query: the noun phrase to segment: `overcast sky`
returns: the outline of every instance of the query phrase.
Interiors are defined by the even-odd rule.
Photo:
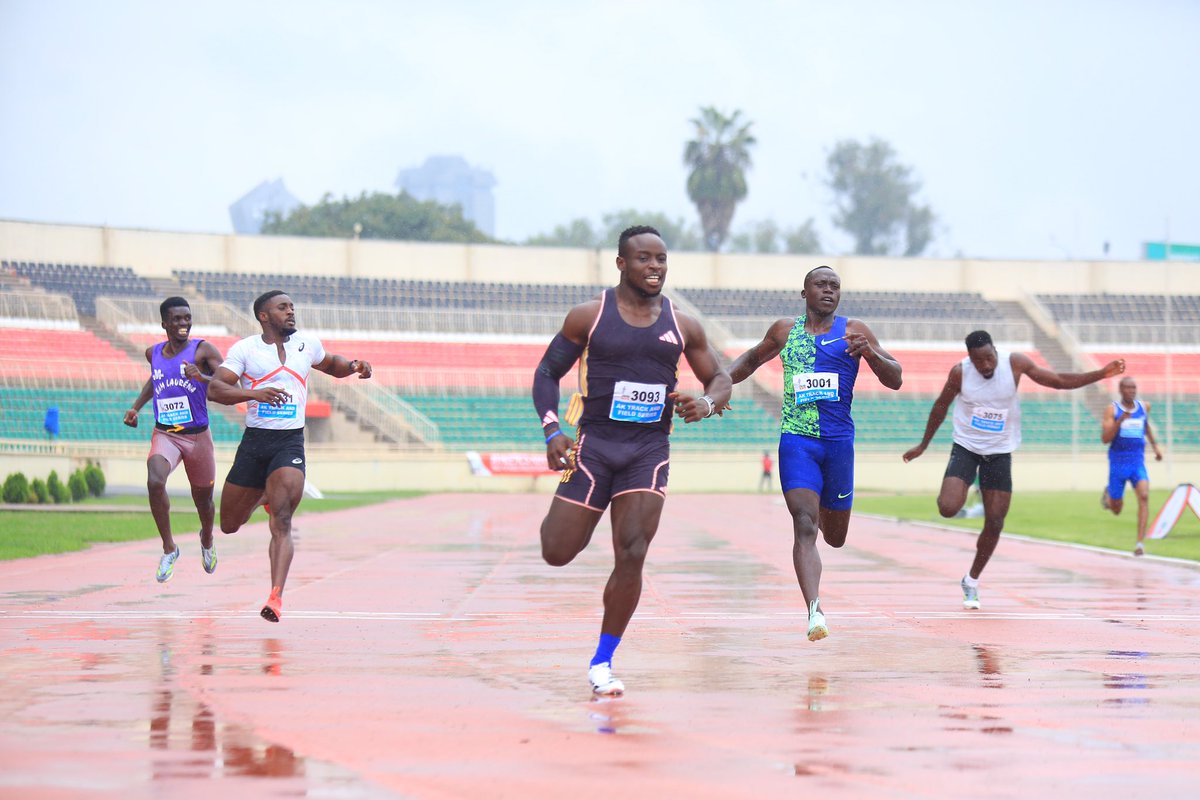
[[[178,2],[0,0],[0,218],[210,232],[232,231],[228,205],[263,180],[281,178],[301,201],[394,189],[396,174],[436,154],[456,154],[496,175],[496,235],[516,241],[570,220],[629,207],[697,220],[686,194],[682,151],[700,106],[742,111],[757,138],[747,197],[732,227],[769,217],[788,227],[812,217],[830,254],[848,252],[851,240],[832,227],[824,159],[837,140],[883,138],[913,170],[940,222],[931,255],[995,258],[1099,258],[1107,240],[1112,258],[1137,259],[1146,240],[1200,243],[1200,6],[1195,0],[945,0],[807,2],[497,0],[493,2]]]

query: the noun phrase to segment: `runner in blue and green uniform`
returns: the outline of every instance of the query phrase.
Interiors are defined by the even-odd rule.
[[[778,356],[785,367],[779,451],[779,473],[784,497],[793,521],[793,562],[809,614],[808,638],[814,642],[829,634],[819,598],[821,560],[816,547],[818,528],[829,545],[840,548],[845,542],[853,499],[854,425],[851,413],[854,385],[860,363],[864,359],[884,386],[898,391],[902,381],[901,365],[881,346],[867,324],[834,314],[840,301],[841,281],[835,270],[823,265],[806,274],[802,296],[807,304],[803,316],[778,320],[770,326],[762,341],[736,359],[728,372],[735,384],[747,379],[758,367]]]

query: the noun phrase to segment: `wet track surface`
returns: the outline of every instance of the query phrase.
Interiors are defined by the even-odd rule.
[[[829,639],[807,642],[803,604],[791,567],[789,521],[777,497],[674,495],[649,556],[644,598],[613,664],[629,694],[603,703],[591,700],[585,674],[598,632],[601,592],[612,561],[606,520],[587,551],[565,568],[543,564],[536,533],[548,496],[441,495],[298,519],[299,535],[281,624],[269,624],[256,615],[268,587],[265,524],[220,539],[217,574],[202,572],[196,539],[176,534],[184,553],[169,584],[155,584],[156,543],[145,542],[0,564],[0,797],[42,798],[239,797],[555,797],[600,793],[622,797],[1123,798],[1196,796],[1200,775],[1200,568],[1005,538],[981,582],[982,611],[963,611],[958,583],[974,551],[972,534],[856,517],[845,549],[822,548]]]

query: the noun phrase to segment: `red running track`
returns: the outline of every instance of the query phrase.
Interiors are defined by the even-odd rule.
[[[1005,538],[981,584],[981,612],[962,611],[957,583],[970,560],[972,535],[856,516],[844,550],[822,549],[829,639],[809,644],[800,594],[791,571],[788,515],[774,496],[673,496],[650,554],[645,594],[614,663],[629,691],[624,699],[593,703],[584,673],[597,635],[601,590],[612,560],[605,522],[578,561],[558,570],[540,561],[537,530],[548,496],[440,495],[297,519],[300,531],[282,622],[273,626],[256,615],[267,593],[266,528],[259,522],[220,542],[217,574],[203,574],[196,542],[180,537],[185,553],[170,584],[155,584],[156,545],[146,541],[0,564],[0,797],[27,798],[274,797],[393,798],[860,798],[1194,797],[1200,784],[1200,576],[1198,566]]]

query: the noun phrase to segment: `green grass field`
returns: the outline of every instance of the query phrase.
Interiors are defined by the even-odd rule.
[[[0,560],[5,560],[81,550],[94,543],[120,542],[159,538],[144,495],[114,495],[85,501],[44,511],[0,511]],[[305,497],[295,516],[298,521],[308,514],[373,504],[396,498],[418,496],[419,492],[366,492],[332,494],[320,499]],[[171,517],[173,534],[182,541],[184,536],[194,536],[198,529],[199,521],[189,496],[173,496]],[[129,506],[129,512],[96,510],[97,506]],[[266,514],[259,507],[251,518],[251,522],[266,520]]]
[[[1126,492],[1124,509],[1119,517],[1100,508],[1098,492],[1014,492],[1004,532],[1032,537],[1087,545],[1127,552],[1132,551],[1136,538],[1136,499],[1130,491]],[[982,526],[982,518],[944,519],[937,514],[936,494],[925,495],[856,496],[854,511],[884,515],[910,521],[931,522],[978,531]],[[1146,553],[1200,561],[1200,520],[1186,508],[1177,525],[1165,539],[1146,542]],[[1170,494],[1168,490],[1151,490],[1149,524]],[[973,494],[967,505],[974,502]]]
[[[143,495],[104,497],[50,511],[0,511],[0,560],[80,550],[94,543],[155,539],[158,535]],[[1014,493],[1005,532],[1129,552],[1135,540],[1136,500],[1127,492],[1125,509],[1119,518],[1099,508],[1097,492]],[[978,531],[982,525],[982,519],[943,519],[937,514],[934,494],[923,495],[860,496],[855,499],[855,510],[913,521],[932,522]],[[1176,527],[1166,539],[1147,542],[1147,553],[1200,561],[1200,521],[1187,509]],[[331,495],[321,500],[305,497],[297,516],[373,504],[396,498],[418,496],[417,492],[369,492]],[[172,497],[172,526],[177,535],[192,535],[199,523],[188,497]],[[1151,492],[1151,521],[1169,494],[1166,490]],[[89,506],[128,506],[130,511],[88,511]],[[253,519],[266,519],[260,508]]]

